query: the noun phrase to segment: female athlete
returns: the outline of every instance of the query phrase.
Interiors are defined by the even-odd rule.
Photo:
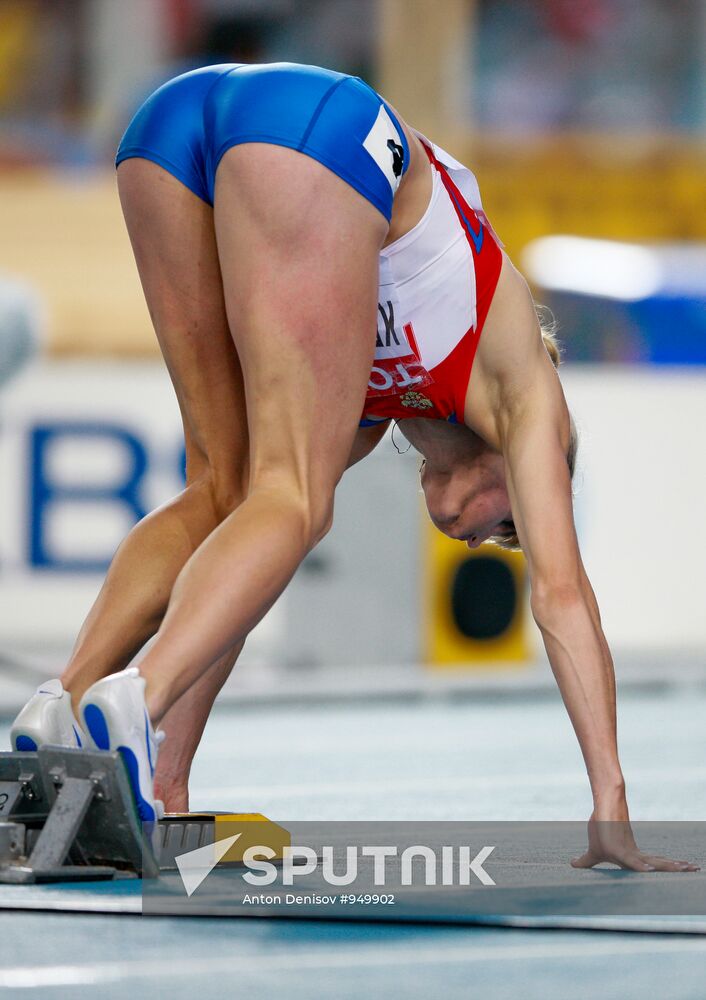
[[[443,532],[474,547],[489,539],[523,547],[532,585],[531,607],[583,752],[594,799],[587,853],[573,863],[586,867],[605,860],[636,870],[693,868],[639,852],[630,830],[624,783],[618,758],[613,667],[594,595],[581,562],[573,521],[571,478],[576,443],[561,385],[543,340],[528,287],[503,252],[484,216],[474,175],[407,125],[379,95],[359,79],[308,66],[227,64],[199,69],[168,82],[147,100],[128,127],[117,155],[119,194],[149,310],[180,406],[186,443],[187,480],[184,492],[137,524],[120,547],[62,678],[42,686],[12,726],[14,747],[88,741],[124,753],[142,819],[152,823],[158,810],[153,778],[161,727],[169,737],[160,758],[156,787],[172,810],[185,807],[189,766],[213,701],[251,631],[281,593],[301,562],[331,526],[335,490],[345,468],[371,452],[393,417],[423,457],[422,483],[431,519]],[[156,636],[138,668],[126,666],[151,636]]]

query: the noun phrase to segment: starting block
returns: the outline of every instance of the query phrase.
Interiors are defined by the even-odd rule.
[[[274,859],[282,859],[283,849],[291,843],[288,832],[262,815],[222,813],[169,814],[159,821],[159,848],[156,856],[139,819],[123,759],[118,752],[45,746],[34,752],[0,752],[0,883],[31,883],[149,877],[177,868],[177,856],[240,833],[222,862],[241,864],[243,852],[252,845],[266,845],[274,851]]]
[[[251,847],[266,846],[275,852],[270,860],[277,862],[282,860],[285,847],[291,846],[291,833],[262,814],[248,813],[209,812],[205,813],[167,814],[159,824],[160,834],[159,871],[177,870],[176,857],[237,835],[237,839],[218,862],[219,866],[242,865],[244,852]]]

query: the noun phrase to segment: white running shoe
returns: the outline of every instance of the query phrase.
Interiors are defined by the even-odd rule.
[[[36,751],[39,746],[46,744],[74,747],[85,747],[87,743],[86,736],[73,713],[70,694],[63,687],[60,679],[52,679],[42,684],[20,712],[12,724],[11,733],[11,744],[14,751]]]
[[[163,810],[154,795],[154,774],[159,746],[165,734],[160,731],[155,733],[146,709],[144,695],[145,683],[137,667],[130,667],[100,680],[86,691],[80,703],[80,712],[86,731],[98,749],[119,751],[124,759],[133,790],[139,816],[147,826],[154,845],[157,846],[157,820]]]

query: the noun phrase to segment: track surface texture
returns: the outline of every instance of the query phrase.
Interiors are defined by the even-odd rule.
[[[124,914],[14,912],[0,913],[0,988],[7,997],[86,997],[100,991],[101,1000],[130,997],[183,998],[226,988],[233,996],[358,998],[370,996],[423,997],[563,998],[703,998],[706,935],[638,932],[638,926],[659,930],[663,920],[599,930],[381,924],[294,920],[143,917]],[[259,811],[279,820],[583,820],[591,808],[582,761],[558,695],[516,695],[510,698],[465,698],[356,703],[227,707],[214,713],[192,772],[192,807]],[[620,743],[633,817],[640,820],[706,820],[706,744],[703,738],[706,689],[695,683],[690,688],[626,693],[620,703]],[[6,744],[8,724],[2,725],[0,737]]]

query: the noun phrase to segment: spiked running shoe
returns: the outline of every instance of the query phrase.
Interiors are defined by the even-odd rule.
[[[95,683],[85,692],[80,704],[80,712],[86,731],[98,749],[119,751],[125,762],[135,798],[138,813],[155,845],[157,841],[157,825],[155,821],[163,812],[162,803],[154,799],[154,778],[158,749],[165,733],[154,731],[146,709],[144,695],[145,683],[137,667],[129,667]]]
[[[87,742],[86,736],[73,713],[70,694],[63,687],[60,679],[51,679],[42,684],[20,712],[11,726],[11,744],[14,751],[36,751],[38,747],[47,744],[71,747],[85,747]]]

